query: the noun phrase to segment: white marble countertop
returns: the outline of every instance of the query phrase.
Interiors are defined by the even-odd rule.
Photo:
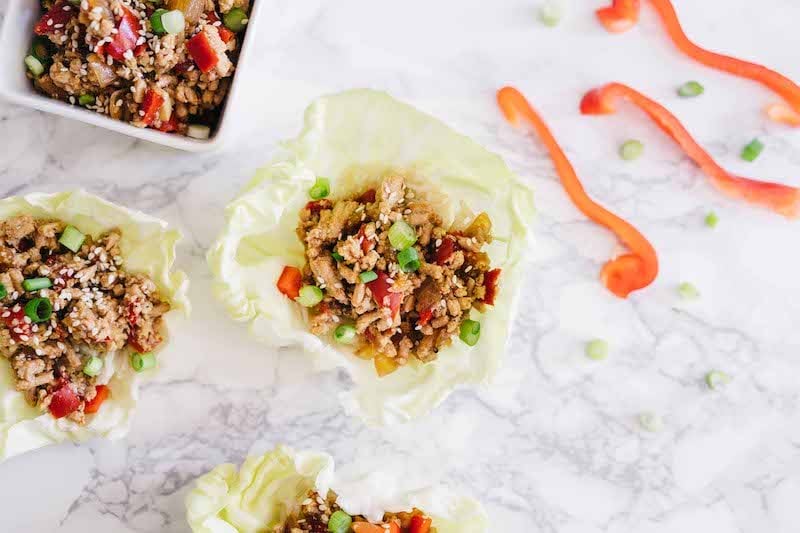
[[[144,386],[137,420],[127,441],[58,446],[25,455],[0,465],[0,532],[186,532],[182,500],[193,479],[219,462],[240,462],[247,452],[277,443],[328,450],[343,464],[364,455],[401,461],[482,499],[496,524],[495,532],[526,531],[562,533],[796,532],[800,478],[800,224],[725,198],[710,187],[706,178],[638,111],[627,108],[612,118],[581,117],[576,110],[583,91],[611,80],[626,82],[667,104],[727,169],[800,186],[800,132],[767,123],[760,109],[776,97],[755,85],[699,66],[676,53],[648,7],[638,28],[622,37],[605,34],[592,15],[603,0],[574,0],[563,25],[549,30],[536,21],[537,0],[413,0],[393,3],[359,0],[260,0],[268,3],[257,39],[258,52],[244,92],[250,108],[241,118],[240,141],[224,153],[199,156],[174,152],[74,122],[7,105],[0,105],[0,195],[80,187],[169,220],[185,232],[179,263],[192,277],[193,318],[173,330],[173,350],[156,381]],[[381,88],[437,116],[501,154],[537,190],[537,245],[504,371],[494,389],[457,392],[430,417],[402,428],[373,429],[345,416],[334,398],[346,380],[336,373],[313,375],[296,352],[269,353],[248,338],[212,299],[203,252],[222,226],[222,207],[269,156],[277,141],[299,132],[302,109],[317,95],[357,86]],[[598,268],[618,249],[613,237],[581,216],[567,200],[540,145],[506,126],[494,104],[494,90],[509,82],[522,89],[550,123],[593,196],[634,222],[657,247],[663,268],[656,284],[624,301],[612,297],[597,281]],[[797,57],[800,3],[790,0],[675,0],[688,32],[703,45],[762,62],[800,81]],[[615,155],[618,144],[629,137],[643,140],[647,151],[640,160],[626,164]],[[584,343],[595,336],[611,342],[611,358],[597,363],[583,357]],[[734,381],[722,391],[709,391],[701,380],[712,368],[727,371]],[[635,420],[642,410],[660,414],[666,426],[660,433],[644,433]],[[704,82],[705,96],[679,101],[674,87],[692,78]],[[756,163],[741,162],[737,152],[756,135],[767,147]],[[687,304],[676,297],[675,286],[684,280],[696,284],[703,297]],[[703,216],[713,208],[722,220],[714,231],[703,226]]]

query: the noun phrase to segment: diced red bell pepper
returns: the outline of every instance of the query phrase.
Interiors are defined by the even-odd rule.
[[[419,317],[418,324],[423,326],[429,323],[433,316],[433,309],[428,308],[424,310],[419,313]]]
[[[87,414],[92,414],[97,413],[100,407],[110,395],[110,390],[108,386],[104,385],[98,385],[95,389],[96,393],[95,397],[84,405],[84,412]]]
[[[65,417],[74,412],[80,407],[81,400],[66,381],[53,393],[49,407],[52,416],[58,419]]]
[[[227,44],[230,40],[234,38],[235,33],[230,30],[226,27],[221,24],[214,26],[217,28],[220,38],[223,42]],[[206,17],[209,22],[213,24],[221,21],[215,11],[210,11],[206,13]]]
[[[186,60],[177,64],[172,70],[173,72],[178,74],[186,72],[192,67],[194,63],[190,60]]]
[[[137,45],[134,50],[134,55],[135,57],[139,57],[145,53],[147,51],[148,47],[147,43],[142,43],[141,45]]]
[[[357,237],[361,240],[360,244],[362,252],[366,254],[375,247],[375,242],[372,240],[367,238],[366,231],[366,225],[362,225],[357,234]]]
[[[204,31],[201,31],[191,38],[186,45],[189,52],[195,63],[202,73],[206,73],[212,70],[216,66],[219,61],[219,57],[209,41]]]
[[[442,241],[441,245],[437,248],[436,253],[436,264],[441,266],[445,264],[450,257],[452,256],[456,249],[456,241],[451,237],[445,237]]]
[[[276,284],[279,291],[289,298],[293,300],[299,297],[299,292],[302,285],[302,273],[298,268],[290,266],[285,266]]]
[[[483,302],[489,305],[494,305],[497,293],[498,293],[498,280],[502,270],[498,268],[489,271],[485,274],[484,279],[485,294],[483,300]]]
[[[152,124],[158,114],[159,111],[164,102],[163,96],[159,93],[152,89],[148,89],[143,99],[143,100],[139,110],[144,111],[144,115],[140,115],[140,121],[146,125]]]
[[[313,213],[317,213],[324,209],[324,205],[322,201],[311,201],[306,204],[305,208],[307,209]]]
[[[638,23],[640,10],[640,0],[613,0],[612,5],[607,7],[596,10],[596,15],[598,19],[609,32],[618,33],[624,32],[630,29]]]
[[[170,119],[166,121],[162,121],[161,125],[157,128],[159,131],[169,133],[177,131],[179,124],[176,114],[173,112],[170,117]]]
[[[65,27],[78,12],[76,8],[65,1],[59,0],[43,15],[34,27],[34,32],[38,35],[44,35],[63,32]]]
[[[357,198],[360,203],[374,203],[376,198],[376,189],[369,189]]]
[[[126,7],[122,7],[123,13],[117,25],[117,32],[114,36],[113,40],[105,45],[105,51],[113,58],[118,61],[125,62],[125,52],[134,50],[137,46],[137,41],[141,36],[139,33],[141,27],[139,19],[133,11]]]
[[[389,307],[393,317],[398,314],[402,300],[402,294],[388,291],[393,286],[387,281],[391,278],[383,271],[377,271],[378,278],[366,284],[370,290],[377,304],[382,307]]]
[[[432,519],[421,515],[414,515],[411,519],[409,529],[409,533],[429,533],[432,523]]]
[[[3,318],[13,340],[17,342],[21,342],[23,337],[30,337],[32,330],[31,324],[25,321],[26,316],[24,310],[21,306],[15,306],[12,308],[6,308],[2,310],[2,315],[9,314]]]

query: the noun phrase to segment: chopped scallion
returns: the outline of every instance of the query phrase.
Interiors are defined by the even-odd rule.
[[[335,261],[339,262],[343,261],[344,257],[340,254],[339,253],[334,251],[334,252],[331,253],[331,255]]]
[[[359,274],[359,278],[362,283],[368,283],[373,281],[377,279],[378,277],[377,273],[373,271],[366,271]]]
[[[186,136],[199,140],[204,140],[209,139],[211,131],[209,127],[205,125],[195,124],[191,124],[187,126]]]
[[[32,43],[31,50],[31,54],[39,60],[43,64],[50,61],[52,44],[48,39],[42,36],[36,36]]]
[[[4,284],[0,283],[0,299],[5,298],[8,294],[7,290]]]
[[[34,323],[40,323],[48,321],[52,315],[53,308],[52,304],[48,298],[36,298],[26,303],[24,310],[26,316]]]
[[[318,200],[322,199],[326,197],[330,194],[330,181],[326,178],[317,178],[313,186],[309,190],[309,196],[314,200]]]
[[[53,285],[50,279],[44,277],[40,277],[36,278],[25,279],[22,283],[23,289],[29,292],[49,288]]]
[[[706,216],[704,220],[706,226],[710,228],[715,228],[719,222],[719,218],[718,216],[715,212],[711,212],[706,215]]]
[[[141,372],[152,368],[156,366],[156,361],[155,356],[151,353],[132,353],[130,359],[130,363],[133,369],[137,372]]]
[[[620,157],[624,160],[629,161],[634,160],[638,158],[643,154],[644,150],[644,145],[640,141],[636,140],[628,140],[621,145],[620,150]]]
[[[402,220],[398,220],[391,226],[388,232],[388,236],[391,246],[396,250],[404,250],[412,246],[416,242],[417,238],[416,231],[409,224]]]
[[[717,389],[731,382],[731,377],[724,372],[720,371],[712,371],[707,373],[705,377],[705,381],[709,388],[713,389]]]
[[[44,66],[40,60],[33,55],[29,55],[24,58],[24,62],[30,72],[36,77],[41,76],[44,72]]]
[[[337,327],[334,332],[334,337],[337,342],[344,344],[351,344],[355,339],[357,335],[357,331],[355,327],[347,324],[344,324]]]
[[[297,302],[305,307],[313,307],[322,301],[324,297],[322,290],[318,287],[311,285],[305,285],[300,289],[298,298],[296,300]]]
[[[236,6],[223,16],[224,25],[233,32],[240,32],[244,30],[248,21],[248,16],[244,10]]]
[[[59,239],[59,243],[75,253],[79,251],[86,237],[85,235],[72,225],[66,226]]]
[[[185,26],[185,18],[183,12],[177,9],[175,10],[169,11],[161,15],[161,21],[163,28],[167,33],[175,35],[183,33]]]
[[[87,376],[93,377],[99,374],[103,367],[103,361],[100,357],[93,356],[88,360],[84,366],[83,371]]]
[[[754,139],[747,145],[743,149],[741,153],[741,158],[746,161],[753,162],[762,152],[764,148],[764,144],[758,139]]]
[[[556,0],[545,0],[539,9],[539,19],[545,26],[554,27],[558,25],[563,17],[564,13],[564,8],[560,1]]]
[[[678,293],[682,299],[691,300],[699,298],[700,294],[699,290],[692,284],[688,282],[682,282],[678,287]]]
[[[158,34],[163,34],[167,32],[163,25],[162,16],[168,12],[166,9],[160,8],[155,10],[152,14],[150,18],[150,22],[152,29],[153,33]]]
[[[329,518],[327,526],[327,531],[330,533],[347,533],[351,530],[352,518],[349,514],[341,510],[337,510]]]
[[[410,247],[399,252],[397,256],[398,262],[402,271],[408,273],[417,271],[421,265],[418,252],[414,247]]]
[[[689,81],[680,86],[677,91],[678,95],[682,97],[693,97],[698,96],[704,93],[704,87],[699,82],[695,81]]]
[[[459,338],[466,344],[470,346],[475,346],[480,338],[481,326],[478,321],[468,319],[463,321],[460,327],[460,331]]]
[[[587,357],[594,360],[602,360],[606,359],[608,355],[609,349],[608,343],[604,340],[600,339],[595,339],[587,343],[585,351]]]
[[[95,96],[90,94],[83,94],[81,95],[80,95],[78,100],[80,105],[84,106],[93,105],[95,102]]]

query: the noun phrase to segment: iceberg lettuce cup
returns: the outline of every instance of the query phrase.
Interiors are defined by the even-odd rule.
[[[378,91],[355,90],[319,99],[306,112],[304,129],[269,166],[262,168],[226,210],[226,227],[207,255],[215,280],[215,293],[236,320],[247,322],[253,335],[272,348],[299,346],[314,359],[316,368],[346,367],[356,385],[342,397],[348,410],[372,424],[403,422],[429,412],[459,386],[488,382],[494,376],[506,348],[524,255],[531,245],[532,192],[498,157],[431,117]]]
[[[456,494],[444,487],[404,490],[399,483],[384,479],[339,480],[334,471],[334,461],[328,454],[310,451],[296,452],[289,448],[280,446],[266,455],[247,458],[239,470],[234,464],[222,464],[198,479],[193,489],[186,497],[187,519],[194,533],[312,533],[321,531],[333,533],[484,533],[488,530],[488,519],[481,505],[473,499]]]
[[[181,235],[161,220],[113,204],[82,191],[32,195],[0,199],[0,461],[40,447],[65,441],[83,442],[95,437],[120,438],[127,434],[138,398],[139,377],[156,366],[156,361],[166,344],[166,317],[173,312],[190,310],[187,298],[188,281],[184,273],[173,270],[175,246]]]

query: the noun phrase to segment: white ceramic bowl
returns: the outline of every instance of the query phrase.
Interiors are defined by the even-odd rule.
[[[180,135],[164,133],[153,129],[138,128],[129,124],[92,111],[47,97],[35,91],[31,82],[26,76],[26,68],[23,61],[29,51],[33,37],[33,26],[41,15],[39,0],[9,0],[0,37],[0,96],[14,103],[70,118],[147,141],[178,149],[195,152],[216,150],[221,147],[232,134],[237,106],[237,98],[240,75],[239,70],[246,67],[250,48],[255,37],[258,13],[264,0],[253,0],[247,29],[241,47],[237,68],[221,111],[217,127],[208,140],[198,140]]]

